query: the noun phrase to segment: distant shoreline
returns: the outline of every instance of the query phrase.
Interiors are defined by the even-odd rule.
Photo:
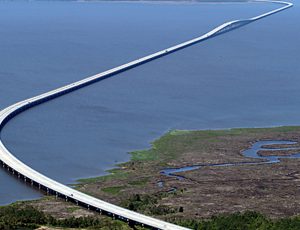
[[[146,2],[144,3],[151,2],[155,2],[160,3],[158,2],[167,3],[182,3],[180,2],[186,3],[184,2],[191,3],[237,3],[242,2],[240,3],[250,2],[248,3],[253,2],[250,0],[25,0],[20,2]],[[14,0],[10,0],[12,1],[6,1],[9,2],[14,2]]]
[[[46,1],[66,2],[70,2],[89,3],[97,2],[114,3],[152,3],[178,4],[182,3],[195,4],[203,3],[208,4],[208,3],[213,4],[224,4],[243,3],[250,3],[254,1],[248,0],[48,0]],[[42,0],[35,0],[38,1],[44,1]]]

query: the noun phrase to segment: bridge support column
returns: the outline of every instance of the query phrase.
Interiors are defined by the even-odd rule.
[[[90,206],[88,205],[87,204],[87,209],[90,210]]]
[[[49,195],[49,188],[45,189],[47,190],[47,195]]]
[[[76,200],[76,204],[78,207],[79,203],[78,200]]]
[[[67,203],[68,199],[68,196],[65,196],[65,200]]]
[[[14,171],[15,172],[13,168],[12,170],[12,174],[14,175]]]
[[[57,200],[58,196],[58,192],[57,191],[55,197]]]
[[[38,188],[40,191],[41,187],[41,184],[38,184]]]
[[[135,222],[130,220],[128,220],[128,225],[132,228],[136,227],[135,226]]]
[[[24,175],[24,180],[26,183],[27,179]]]
[[[18,178],[20,178],[20,173],[18,173]]]
[[[31,186],[33,186],[33,180],[31,180]]]

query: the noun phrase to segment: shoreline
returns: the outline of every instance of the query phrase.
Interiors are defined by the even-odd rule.
[[[130,4],[131,3],[152,4],[172,4],[176,5],[185,4],[242,4],[249,3],[247,4],[256,3],[254,4],[261,3],[265,3],[263,2],[254,2],[250,0],[219,0],[221,1],[215,0],[24,0],[21,2],[30,2],[28,3],[35,2],[55,2],[57,3],[62,2],[91,3],[126,3]],[[12,1],[7,1],[10,2],[14,2],[14,0]]]
[[[219,0],[221,1],[215,0],[72,0],[70,1],[77,2],[108,2],[113,3],[111,2],[120,3],[167,3],[171,4],[190,3],[196,3],[194,4],[203,3],[222,4],[231,3],[246,3],[244,2],[250,3],[254,1],[248,0]],[[63,1],[65,0],[60,0]]]
[[[70,186],[74,186],[75,188],[81,184],[94,182],[98,180],[105,180],[117,174],[119,170],[122,170],[128,164],[134,163],[136,161],[153,159],[149,153],[156,147],[152,144],[164,137],[170,135],[179,135],[188,134],[194,132],[215,132],[213,131],[220,132],[230,132],[236,130],[281,130],[284,132],[291,129],[300,129],[300,125],[293,125],[289,126],[281,126],[259,127],[244,128],[236,127],[238,128],[215,129],[199,129],[201,130],[195,129],[189,130],[185,129],[181,130],[177,129],[167,131],[157,138],[156,138],[148,143],[150,147],[145,149],[137,150],[132,151],[127,153],[130,155],[130,160],[116,164],[109,169],[105,171],[107,173],[104,175],[85,177],[76,179],[74,184],[70,184]],[[185,167],[194,166],[191,164],[189,165],[182,165]],[[290,141],[289,139],[285,139],[285,141]]]
[[[148,142],[149,148],[138,150],[131,151],[126,154],[130,155],[129,161],[126,161],[115,164],[110,168],[106,170],[104,175],[100,175],[84,177],[76,179],[74,179],[74,183],[65,184],[68,186],[77,189],[84,185],[89,183],[93,183],[106,180],[109,180],[116,177],[123,176],[119,173],[125,169],[128,164],[133,164],[137,161],[143,161],[152,160],[156,158],[151,156],[151,151],[156,148],[154,143],[161,140],[161,139],[170,135],[173,136],[177,136],[188,134],[195,132],[219,132],[223,133],[226,132],[230,132],[238,130],[247,131],[249,130],[250,132],[254,130],[261,131],[268,130],[272,131],[273,130],[280,130],[284,132],[295,129],[295,130],[300,129],[300,125],[289,125],[287,126],[280,126],[258,127],[253,127],[249,128],[245,127],[242,128],[238,127],[234,128],[216,129],[195,129],[187,130],[189,129],[177,130],[178,129],[172,130],[172,129],[164,133],[153,140]],[[13,202],[1,205],[0,206],[1,207],[12,205],[15,203],[24,202],[28,202],[35,201],[43,199],[48,196],[42,193],[40,198],[26,199],[17,200]],[[193,163],[180,166],[176,167],[193,167]]]
[[[300,212],[292,208],[292,204],[286,204],[286,199],[290,200],[292,195],[295,203],[300,202],[295,190],[287,190],[287,187],[295,187],[298,182],[298,176],[292,177],[285,175],[293,175],[293,171],[297,170],[299,159],[281,159],[281,161],[270,164],[250,164],[256,160],[244,156],[243,152],[258,141],[294,141],[300,143],[300,126],[280,126],[269,128],[241,128],[214,130],[171,130],[152,142],[150,148],[132,152],[131,160],[125,163],[119,164],[117,168],[109,170],[110,174],[103,176],[81,179],[76,188],[83,192],[88,192],[95,196],[122,206],[136,194],[153,197],[157,200],[157,204],[138,211],[146,213],[158,205],[166,208],[168,214],[155,216],[167,220],[172,217],[186,220],[187,216],[206,219],[222,213],[230,213],[248,211],[254,211],[261,212],[268,217],[273,218],[291,217]],[[178,168],[195,165],[204,165],[212,164],[212,166],[206,166],[189,171],[176,173],[182,180],[177,177],[170,177],[160,174],[164,168]],[[217,167],[227,162],[234,162],[236,166]],[[186,213],[177,212],[182,206],[184,210],[191,209]],[[247,196],[255,196],[248,201]],[[198,197],[193,196],[198,193],[202,195]],[[163,182],[163,186],[159,186],[159,182]],[[229,203],[237,203],[231,207]],[[276,205],[284,205],[280,209]],[[200,206],[202,212],[197,211]],[[214,211],[217,206],[219,211]],[[259,162],[263,159],[255,159]],[[211,204],[205,206],[205,202]]]
[[[130,152],[131,157],[128,162],[117,164],[116,168],[106,171],[110,174],[101,176],[79,179],[77,184],[73,185],[75,189],[125,208],[129,208],[133,205],[137,205],[135,211],[167,221],[186,224],[189,220],[204,221],[210,221],[212,216],[233,215],[239,213],[256,212],[274,220],[279,220],[283,218],[289,218],[300,214],[300,209],[294,210],[296,203],[300,203],[295,189],[299,180],[298,175],[294,173],[298,168],[299,159],[282,159],[279,163],[267,164],[238,164],[242,162],[253,162],[253,158],[246,158],[242,153],[258,141],[280,141],[287,140],[297,142],[299,147],[300,137],[300,126],[281,126],[268,128],[241,128],[210,130],[170,130],[150,143],[151,147],[146,149]],[[56,199],[52,196],[44,196],[40,199],[19,201],[0,207],[8,207],[12,206],[21,207],[32,206],[38,210],[57,218],[61,217],[68,218],[85,216],[94,218],[97,214],[62,199]],[[160,173],[162,169],[189,166],[196,164],[219,164],[226,162],[237,162],[236,166],[217,167],[206,166],[189,171],[179,172],[175,174],[182,178],[165,176]],[[269,150],[278,147],[278,142],[273,146],[265,147]],[[163,182],[163,186],[159,186],[158,182]]]

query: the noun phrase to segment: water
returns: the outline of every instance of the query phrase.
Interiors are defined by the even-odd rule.
[[[74,183],[76,179],[103,174],[116,163],[129,160],[128,151],[147,148],[150,141],[160,136],[169,129],[195,129],[241,127],[254,127],[299,124],[299,108],[298,103],[300,82],[299,51],[298,40],[300,36],[299,21],[299,4],[292,9],[257,22],[121,74],[25,112],[7,124],[2,134],[2,138],[7,147],[18,157],[32,167],[63,183]],[[250,17],[277,7],[269,4],[181,4],[117,3],[41,2],[0,2],[0,79],[0,107],[4,108],[12,103],[107,69],[199,35],[224,22],[233,19]],[[0,170],[0,203],[5,204],[20,199],[35,198],[39,195]]]
[[[300,158],[300,149],[296,147],[284,148],[267,148],[263,146],[282,144],[287,145],[297,144],[296,143],[298,142],[286,141],[282,140],[284,141],[259,141],[252,145],[253,146],[249,149],[244,151],[243,154],[246,157],[262,159],[266,161],[268,163],[279,163],[280,159],[287,158]],[[292,150],[296,150],[299,149],[299,153],[295,153],[290,155],[284,156],[278,156],[276,155],[276,151]],[[267,151],[272,151],[274,155],[270,156],[261,156],[257,153],[262,150]]]
[[[280,140],[278,141],[258,141],[254,143],[251,147],[243,152],[243,156],[249,158],[259,159],[264,160],[259,162],[256,161],[252,162],[231,162],[212,164],[205,164],[188,166],[177,168],[167,168],[161,171],[160,173],[165,176],[174,177],[180,180],[186,179],[185,177],[177,174],[177,173],[190,171],[199,169],[202,167],[228,167],[246,165],[258,165],[278,163],[280,162],[280,159],[284,159],[288,158],[291,159],[295,158],[300,158],[300,152],[300,148],[296,147],[280,148],[266,148],[266,146],[276,145],[280,144],[281,145],[290,145],[297,144],[297,142]],[[299,153],[295,153],[288,155],[284,156],[276,155],[276,151],[296,150],[299,149]],[[274,155],[267,156],[263,156],[259,155],[259,151],[272,151]],[[163,187],[163,181],[158,181],[158,187]]]
[[[161,174],[166,176],[175,177],[180,180],[182,180],[186,178],[183,176],[177,175],[177,173],[185,172],[195,170],[200,169],[202,165],[194,165],[192,166],[188,166],[177,168],[167,168],[163,170],[160,172]],[[163,182],[161,181],[159,181],[158,184],[159,187],[163,187]],[[207,166],[209,165],[204,165]]]

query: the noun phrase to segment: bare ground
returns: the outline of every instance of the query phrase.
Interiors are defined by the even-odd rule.
[[[283,159],[280,163],[261,165],[245,165],[221,167],[202,167],[197,170],[181,173],[179,174],[187,179],[179,180],[174,177],[167,177],[160,174],[161,170],[167,167],[180,167],[184,166],[210,163],[243,162],[251,162],[255,160],[243,157],[242,152],[258,140],[285,140],[300,141],[300,127],[281,127],[266,129],[241,129],[210,131],[172,131],[153,143],[153,149],[132,153],[132,161],[121,165],[119,169],[113,170],[111,175],[82,181],[77,188],[82,191],[115,204],[124,205],[133,194],[147,194],[157,198],[156,207],[162,205],[176,211],[165,214],[154,214],[150,212],[153,205],[137,211],[156,216],[161,219],[186,218],[207,218],[222,213],[231,213],[239,211],[253,210],[258,211],[272,218],[295,216],[300,214],[300,159]],[[46,212],[58,217],[82,216],[95,214],[69,203],[51,198],[32,202],[33,205]],[[158,181],[163,181],[164,187],[157,186]]]

